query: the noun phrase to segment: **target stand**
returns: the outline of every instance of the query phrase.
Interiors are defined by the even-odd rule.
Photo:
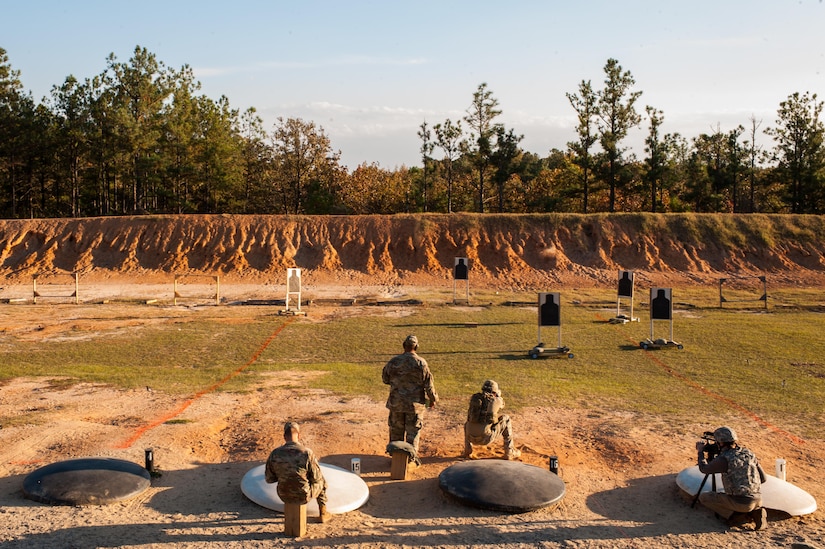
[[[540,342],[530,350],[528,354],[532,359],[545,358],[566,358],[570,359],[574,358],[574,353],[570,352],[570,348],[566,346],[550,347],[546,347],[545,344]]]
[[[633,303],[634,281],[634,275],[633,271],[619,271],[619,275],[617,295],[617,301],[616,316],[607,321],[612,324],[625,324],[629,322],[640,322],[640,318],[633,316]],[[622,313],[622,298],[628,299],[629,303],[629,315]]]
[[[538,343],[528,352],[528,356],[533,359],[544,358],[565,358],[572,359],[574,356],[569,347],[562,345],[560,313],[560,293],[540,293],[538,301]],[[558,326],[558,346],[554,348],[545,345],[542,341],[541,332],[543,326]]]
[[[631,322],[640,322],[640,318],[636,317],[629,316],[622,314],[617,314],[617,316],[608,320],[609,324],[625,324]]]
[[[279,315],[290,315],[294,316],[301,315],[306,316],[306,312],[301,310],[301,268],[289,268],[287,271],[287,279],[285,305],[285,309],[279,311]],[[294,296],[296,303],[296,308],[290,308],[290,301]]]
[[[463,257],[457,257],[454,259],[453,280],[453,305],[458,304],[460,301],[469,305],[470,301],[469,296],[469,275],[470,265],[469,258]],[[458,297],[458,281],[464,281],[464,297],[462,298]]]
[[[655,350],[667,348],[675,348],[680,350],[683,349],[683,345],[674,341],[661,338],[651,339],[653,338],[649,338],[645,340],[640,342],[640,347],[645,350]]]
[[[672,293],[670,288],[652,288],[650,292],[651,297],[650,304],[650,337],[640,342],[640,347],[644,350],[670,349],[675,348],[680,350],[683,349],[683,345],[673,340],[672,298]],[[654,338],[654,320],[668,320],[670,327],[670,338]]]
[[[48,293],[43,295],[38,289],[38,279],[39,275],[34,275],[32,279],[32,287],[33,303],[37,304],[39,298],[63,298],[72,299],[75,304],[79,304],[79,272],[74,272],[70,273],[52,273],[51,276],[59,281],[51,283],[48,287],[50,291],[67,292],[71,288],[70,284],[60,280],[60,277],[70,276],[73,280],[73,291],[69,294],[62,293],[52,294]]]

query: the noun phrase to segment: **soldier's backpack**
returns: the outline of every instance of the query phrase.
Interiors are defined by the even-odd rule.
[[[498,406],[496,394],[487,392],[481,392],[473,395],[470,406],[469,419],[471,422],[490,425],[494,423],[497,418]]]

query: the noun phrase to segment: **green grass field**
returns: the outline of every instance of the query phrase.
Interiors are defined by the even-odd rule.
[[[381,402],[387,395],[380,374],[385,361],[401,351],[401,340],[411,332],[420,337],[420,354],[429,361],[444,407],[458,411],[464,407],[467,395],[477,390],[485,378],[495,378],[505,391],[508,407],[553,406],[642,412],[676,420],[695,415],[698,409],[711,419],[745,411],[803,437],[825,437],[821,404],[825,398],[825,340],[821,337],[824,310],[815,291],[772,292],[767,313],[759,302],[719,308],[717,291],[705,289],[692,291],[674,290],[673,338],[685,347],[643,352],[638,343],[651,334],[646,299],[636,298],[634,314],[642,320],[617,326],[606,321],[616,314],[615,292],[587,290],[562,292],[562,343],[576,355],[573,359],[530,359],[526,352],[537,343],[538,333],[534,294],[521,296],[473,295],[474,307],[453,307],[443,295],[428,295],[421,305],[403,307],[403,314],[388,314],[396,307],[368,306],[365,314],[318,322],[311,307],[305,308],[309,318],[278,316],[274,307],[228,306],[200,308],[172,321],[112,331],[85,338],[56,338],[30,343],[8,335],[0,336],[0,379],[28,376],[62,377],[129,388],[148,386],[173,393],[194,394],[225,380],[218,390],[243,392],[256,388],[262,374],[288,370],[327,372],[306,383],[346,395],[366,395]],[[541,340],[552,347],[558,343],[558,329],[544,327]],[[656,321],[654,337],[669,337],[669,322]],[[133,305],[134,316],[145,314],[147,306]],[[17,305],[4,310],[6,316],[15,314]],[[61,313],[78,314],[69,305]]]

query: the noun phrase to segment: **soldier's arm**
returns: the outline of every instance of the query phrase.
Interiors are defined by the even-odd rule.
[[[423,384],[427,395],[430,401],[430,407],[434,406],[438,401],[438,395],[435,389],[434,384],[433,378],[431,372],[428,367],[427,363],[422,358],[423,376]]]
[[[388,384],[388,386],[391,382],[389,374],[389,370],[391,366],[391,361],[384,366],[384,367],[382,371],[382,380],[384,384]]]
[[[268,459],[265,468],[265,481],[270,484],[275,483],[278,481],[277,473],[275,471],[271,459]]]
[[[431,382],[426,391],[429,399],[429,407],[433,408],[438,401],[438,396]]]
[[[308,459],[307,460],[307,473],[308,481],[312,484],[318,483],[317,482],[324,477],[323,476],[320,466],[313,452],[308,449],[307,452]]]
[[[721,456],[717,456],[709,463],[705,461],[704,453],[700,452],[698,455],[698,466],[701,473],[706,474],[723,473],[727,471],[728,467],[728,462],[726,458]]]

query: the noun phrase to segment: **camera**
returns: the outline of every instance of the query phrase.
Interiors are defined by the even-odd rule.
[[[720,452],[720,448],[718,444],[715,439],[713,431],[705,431],[701,437],[705,442],[703,450],[707,461],[712,461]]]

